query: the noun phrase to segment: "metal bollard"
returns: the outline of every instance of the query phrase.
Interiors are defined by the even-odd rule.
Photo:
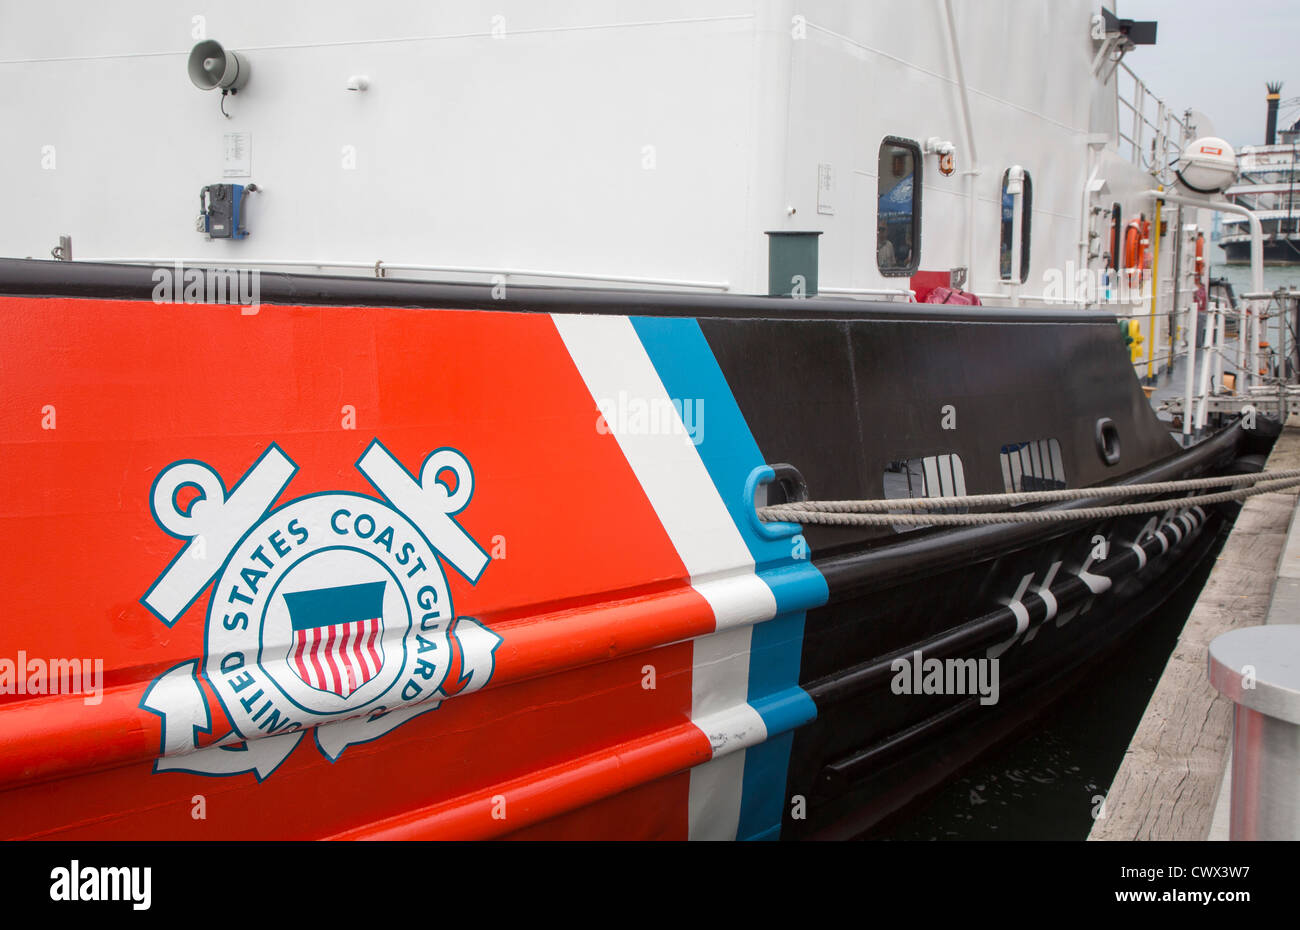
[[[1209,646],[1209,683],[1235,703],[1231,795],[1230,836],[1232,840],[1300,840],[1300,624],[1277,624],[1232,630],[1215,638]]]

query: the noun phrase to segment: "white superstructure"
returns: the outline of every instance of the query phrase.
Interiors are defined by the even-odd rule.
[[[8,192],[0,228],[0,255],[43,257],[66,234],[75,260],[185,260],[483,281],[562,282],[765,292],[769,230],[819,230],[821,293],[907,298],[911,270],[949,272],[988,302],[1095,304],[1104,294],[1073,286],[1085,269],[1096,279],[1109,252],[1115,206],[1124,220],[1154,211],[1148,196],[1188,128],[1136,80],[1102,27],[1097,0],[918,0],[906,3],[817,0],[629,0],[554,4],[523,0],[286,4],[233,0],[199,14],[163,0],[138,0],[128,7],[84,2],[0,5],[0,112],[7,134],[0,161]],[[258,185],[246,202],[247,239],[208,239],[194,230],[200,187],[223,182]],[[246,87],[227,99],[195,88],[185,70],[191,46],[210,38],[237,52],[253,69]],[[896,274],[882,272],[882,196],[906,193],[881,181],[881,171],[913,170],[885,140],[917,146],[915,221],[901,213],[888,220]],[[1017,167],[1029,181],[1013,201],[1026,210],[1003,230],[1008,178]],[[1010,236],[1027,244],[1014,264]]]

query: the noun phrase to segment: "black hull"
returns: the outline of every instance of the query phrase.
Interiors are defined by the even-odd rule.
[[[806,824],[788,823],[786,835],[792,838],[843,839],[866,835],[888,823],[1000,743],[1029,726],[1054,702],[1067,699],[1072,687],[1084,676],[1092,673],[1179,589],[1187,577],[1195,574],[1216,549],[1217,538],[1232,518],[1216,511],[1198,532],[1169,555],[1164,570],[1140,581],[1131,578],[1123,594],[1097,599],[1086,612],[1071,617],[1065,629],[1043,624],[1043,632],[1013,660],[1006,656],[998,707],[983,707],[970,699],[946,704],[938,700],[915,710],[922,719],[909,725],[898,723],[890,734],[871,733],[876,742],[833,760],[816,770],[814,765],[802,771],[826,815]],[[850,704],[828,709],[825,726],[836,729],[856,711]],[[825,747],[800,753],[796,746],[796,758],[807,759],[825,752]],[[901,699],[889,694],[887,685],[874,706]],[[843,776],[840,771],[856,767],[864,772],[854,779]]]

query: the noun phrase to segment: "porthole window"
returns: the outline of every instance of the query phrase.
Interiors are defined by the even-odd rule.
[[[1016,186],[1020,187],[1020,255],[1019,282],[1024,283],[1028,278],[1030,258],[1032,202],[1032,182],[1029,172],[1020,169],[1021,178],[1018,185],[1012,178],[1012,168],[1003,174],[1001,204],[1000,273],[1001,280],[1011,281],[1013,276],[1012,259],[1013,238],[1015,234],[1016,196]]]
[[[881,144],[878,161],[877,260],[879,271],[885,276],[909,276],[919,268],[921,196],[921,154],[918,144],[909,140],[887,137]]]
[[[1123,232],[1121,205],[1114,202],[1111,209],[1111,221],[1108,268],[1116,272],[1120,269],[1121,253],[1121,240]]]

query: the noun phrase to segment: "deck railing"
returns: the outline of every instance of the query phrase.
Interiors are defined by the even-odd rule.
[[[1151,93],[1147,86],[1122,60],[1116,70],[1117,127],[1119,152],[1130,159],[1133,164],[1150,173],[1163,183],[1172,182],[1172,168],[1180,154],[1188,132],[1188,126],[1165,102]]]

